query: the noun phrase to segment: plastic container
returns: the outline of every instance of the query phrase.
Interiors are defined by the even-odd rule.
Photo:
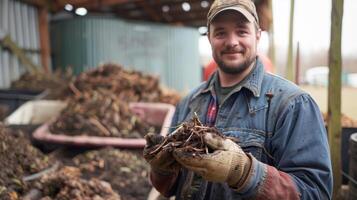
[[[42,91],[32,91],[28,90],[10,89],[0,89],[0,105],[6,105],[8,108],[7,114],[11,113],[24,103],[30,100],[35,100],[42,99],[48,94],[48,90]]]
[[[135,139],[129,138],[104,137],[94,136],[89,136],[83,135],[73,136],[57,134],[52,134],[49,130],[49,123],[46,123],[38,128],[33,135],[34,139],[38,141],[47,143],[67,145],[75,147],[82,147],[86,148],[93,147],[102,147],[109,146],[121,148],[128,148],[137,149],[144,148],[146,142],[144,138]],[[159,103],[143,103],[131,103],[130,106],[132,112],[149,123],[153,125],[161,125],[161,130],[159,134],[164,136],[168,133],[171,122],[173,116],[175,111],[175,107],[169,104]]]
[[[63,109],[64,109],[67,104],[63,101],[51,100],[37,100],[33,101],[29,101],[23,104],[4,120],[5,124],[12,125],[36,125],[43,124],[47,122],[51,119],[58,116]]]
[[[60,113],[66,105],[65,101],[49,100],[37,100],[33,101],[29,101],[23,104],[4,120],[5,125],[11,129],[23,132],[30,140],[32,144],[44,152],[49,152],[59,147],[54,145],[40,143],[34,140],[32,133],[39,127],[53,118],[60,114]]]

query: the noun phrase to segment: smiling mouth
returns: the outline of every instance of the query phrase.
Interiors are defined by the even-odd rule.
[[[224,51],[223,50],[222,55],[225,54],[242,54],[245,52],[241,51]]]
[[[229,55],[227,56],[232,55],[243,54],[243,52],[223,52],[222,55]]]

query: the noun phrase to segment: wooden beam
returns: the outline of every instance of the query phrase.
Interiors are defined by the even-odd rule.
[[[162,21],[162,19],[160,15],[153,9],[149,6],[151,5],[148,5],[146,1],[140,1],[139,3],[141,6],[145,11],[154,21],[158,22]]]
[[[43,7],[47,6],[47,1],[45,0],[22,0],[22,2],[33,5],[37,7]]]
[[[146,0],[58,0],[54,3],[56,3],[56,11],[62,10],[63,8],[66,4],[70,4],[76,7],[84,7],[87,9],[92,9],[99,8],[103,6],[115,6],[124,4],[129,3],[143,2]]]
[[[340,195],[341,183],[341,153],[341,134],[342,130],[341,125],[341,92],[342,56],[341,49],[343,10],[344,0],[332,0],[331,23],[331,35],[330,39],[329,62],[328,99],[328,130],[330,147],[333,171],[333,178],[334,182],[333,187],[333,199],[335,200],[342,199]]]
[[[156,0],[154,1],[155,5],[152,6],[157,7],[159,7],[159,14],[160,12],[162,17],[166,22],[170,22],[172,21],[172,17],[166,13],[163,12],[162,9],[161,5],[159,4],[161,4],[161,0]],[[160,5],[160,6],[156,6],[159,5]]]
[[[11,39],[10,35],[6,35],[6,36],[0,38],[0,46],[9,50],[16,56],[17,56],[20,61],[30,73],[34,74],[39,72],[39,68],[29,59],[19,46]]]
[[[63,7],[67,4],[69,4],[77,6],[82,6],[86,4],[89,4],[94,2],[94,3],[98,2],[95,0],[56,0],[55,2],[58,6],[62,6]]]
[[[41,7],[38,12],[39,28],[40,41],[41,57],[41,61],[42,67],[44,72],[47,73],[51,72],[50,63],[50,43],[49,28],[48,15],[48,11],[45,7]]]

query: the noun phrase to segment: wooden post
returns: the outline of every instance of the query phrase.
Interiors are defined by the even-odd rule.
[[[45,7],[41,7],[37,8],[39,9],[39,32],[40,38],[41,58],[41,62],[43,69],[44,72],[47,73],[51,72],[50,63],[50,57],[51,53],[50,46],[49,25],[48,18],[48,9]]]
[[[301,71],[300,58],[300,46],[298,41],[297,46],[296,58],[295,65],[295,83],[298,85],[300,85],[300,75]]]
[[[341,51],[341,36],[342,28],[343,8],[344,0],[332,0],[331,23],[331,36],[330,40],[329,61],[329,74],[328,97],[328,127],[329,139],[331,155],[334,179],[334,183],[333,200],[341,199],[340,195],[341,181],[341,156],[340,158],[341,145],[341,79],[342,58]]]
[[[291,81],[294,81],[294,72],[293,55],[293,40],[294,22],[294,10],[295,0],[291,0],[290,11],[290,22],[289,27],[290,25],[289,32],[289,39],[288,52],[287,67],[286,78]]]
[[[269,2],[269,9],[272,17],[271,24],[269,30],[269,48],[268,53],[269,57],[271,60],[273,67],[273,72],[277,72],[275,70],[276,66],[275,49],[274,32],[274,25],[273,8],[273,1],[271,0]]]

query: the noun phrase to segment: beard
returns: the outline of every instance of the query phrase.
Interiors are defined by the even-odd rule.
[[[257,56],[253,56],[246,59],[241,63],[235,66],[229,66],[224,63],[222,59],[215,59],[219,69],[225,73],[228,74],[239,74],[241,73],[250,67],[253,62],[255,61],[256,57]]]

